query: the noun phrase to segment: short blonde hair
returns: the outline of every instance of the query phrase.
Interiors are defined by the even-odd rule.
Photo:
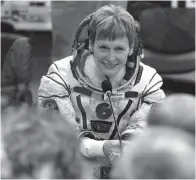
[[[136,28],[134,18],[125,10],[121,7],[110,4],[102,7],[95,12],[89,25],[89,33],[91,43],[94,44],[95,40],[95,38],[100,39],[105,39],[114,40],[117,38],[126,36],[128,38],[130,47],[131,47],[134,41],[136,34]]]

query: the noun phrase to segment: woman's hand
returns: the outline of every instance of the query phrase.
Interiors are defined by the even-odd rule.
[[[130,142],[124,141],[122,141],[122,148],[120,145],[120,141],[118,140],[106,140],[103,146],[103,151],[106,157],[107,156],[110,160],[110,161],[112,164],[115,163],[119,156],[120,156],[121,152],[126,145],[130,144]]]

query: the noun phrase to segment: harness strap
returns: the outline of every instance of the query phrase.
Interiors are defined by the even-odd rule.
[[[143,66],[140,66],[139,69],[135,82],[135,84],[134,85],[138,84],[140,82],[143,70]]]
[[[76,86],[72,88],[74,92],[79,93],[85,95],[89,97],[90,97],[94,96],[99,97],[97,96],[93,93],[94,92],[88,89],[88,88],[77,86]],[[124,92],[124,98],[135,98],[139,96],[140,94],[138,92],[134,91],[128,91]],[[101,96],[100,94],[101,100],[102,100],[106,99],[104,98],[104,94],[102,94]],[[114,94],[115,96],[115,93]]]
[[[74,86],[76,87],[73,87],[73,91],[77,93],[80,93],[87,96],[91,97],[93,92],[87,88],[78,86]]]

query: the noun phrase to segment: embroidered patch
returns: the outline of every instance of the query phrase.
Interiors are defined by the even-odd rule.
[[[92,120],[90,121],[91,123],[91,127],[94,132],[104,133],[108,133],[109,132],[112,125],[112,122],[100,121],[96,120]]]
[[[59,109],[57,104],[55,100],[53,99],[47,99],[43,101],[42,100],[41,106],[42,104],[43,108],[48,109],[52,111],[59,112]]]
[[[99,119],[108,119],[112,114],[112,110],[109,104],[105,103],[100,103],[96,108],[96,114]]]

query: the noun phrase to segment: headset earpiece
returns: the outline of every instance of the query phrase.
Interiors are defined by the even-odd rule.
[[[140,36],[140,27],[139,22],[135,21],[136,33],[135,44],[135,48],[134,49],[137,55],[138,56],[142,57],[143,51],[143,47]]]

